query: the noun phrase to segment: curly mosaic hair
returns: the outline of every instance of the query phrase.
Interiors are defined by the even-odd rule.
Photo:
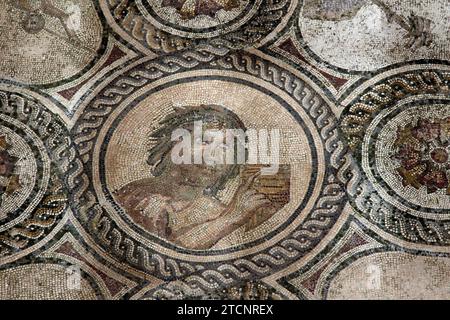
[[[201,121],[206,124],[212,125],[218,129],[242,129],[245,133],[246,127],[237,115],[233,112],[221,106],[215,105],[202,105],[198,106],[174,107],[175,112],[168,115],[158,123],[161,127],[154,131],[149,137],[157,143],[152,148],[146,162],[152,167],[151,172],[154,176],[159,176],[165,171],[169,161],[171,151],[177,142],[171,140],[172,132],[177,129],[184,129],[191,130],[195,121]],[[208,195],[216,196],[218,191],[224,188],[227,181],[237,176],[239,172],[239,165],[231,163],[222,176],[211,186],[207,187],[203,192]],[[238,147],[237,142],[234,145],[236,151]],[[234,152],[236,158],[237,152]]]

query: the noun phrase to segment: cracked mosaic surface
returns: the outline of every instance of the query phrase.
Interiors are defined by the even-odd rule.
[[[326,0],[7,0],[0,3],[0,140],[0,299],[449,299],[450,289],[450,63],[448,23],[450,8],[448,1]],[[222,133],[227,129],[279,130],[279,169],[270,175],[257,175],[270,164],[235,162],[212,166],[204,163],[178,164],[173,161],[173,132],[180,128],[195,135],[195,124],[201,121],[201,129]],[[248,151],[245,157],[257,156]]]

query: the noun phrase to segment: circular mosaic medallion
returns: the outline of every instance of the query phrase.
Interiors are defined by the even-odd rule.
[[[141,234],[148,232],[152,242],[166,240],[169,247],[175,244],[188,249],[240,249],[258,244],[275,234],[292,222],[297,209],[305,206],[316,182],[313,167],[318,166],[316,150],[310,147],[316,144],[307,127],[302,127],[288,111],[289,105],[283,100],[275,100],[266,92],[236,83],[237,79],[223,80],[206,79],[197,81],[190,77],[176,81],[181,83],[170,83],[168,88],[158,89],[136,98],[142,102],[129,104],[115,119],[105,137],[102,148],[104,152],[98,155],[99,163],[99,179],[109,192],[104,196],[114,205],[122,208],[118,212],[132,226],[138,226]],[[166,145],[170,145],[170,134],[177,129],[194,125],[194,121],[202,121],[204,130],[220,125],[225,136],[227,130],[266,130],[271,135],[271,128],[277,128],[280,133],[280,155],[278,172],[272,175],[262,175],[250,186],[245,185],[262,166],[258,164],[220,165],[212,167],[205,164],[193,165],[174,165],[170,159],[172,150],[159,151]],[[262,195],[267,196],[266,208],[259,207],[258,199]],[[244,196],[250,190],[260,191],[253,196]],[[268,116],[272,110],[277,110],[278,118]],[[214,190],[213,195],[205,195],[208,188]],[[253,200],[254,204],[246,208],[245,203]],[[236,215],[226,213],[230,210],[237,210]],[[253,217],[254,210],[259,212]],[[161,167],[153,167],[159,163]]]
[[[91,66],[101,48],[103,41],[103,26],[98,15],[96,6],[91,0],[81,0],[74,3],[62,0],[23,0],[19,1],[0,1],[0,22],[2,26],[2,46],[0,46],[0,77],[32,85],[49,85],[77,76]]]
[[[117,33],[143,50],[149,49],[153,52],[171,52],[198,44],[207,39],[205,44],[237,48],[248,46],[261,40],[271,32],[280,22],[281,17],[286,16],[292,0],[283,0],[275,5],[269,0],[250,1],[246,0],[159,0],[155,1],[139,0],[137,1],[114,1],[101,4],[106,17]]]
[[[45,237],[61,219],[67,205],[66,193],[63,187],[61,172],[67,164],[68,156],[68,144],[69,140],[63,124],[60,120],[49,112],[41,105],[28,97],[14,93],[0,91],[0,256],[7,256],[25,250]]]
[[[172,34],[178,35],[190,38],[209,38],[235,30],[244,24],[256,14],[262,0],[255,1],[241,0],[212,0],[202,1],[171,0],[149,1],[142,1],[146,16],[151,23],[159,28]]]
[[[408,240],[438,244],[448,244],[449,235],[447,231],[449,217],[450,197],[449,179],[450,175],[449,146],[450,102],[448,98],[450,73],[434,70],[419,70],[390,77],[374,85],[347,107],[342,118],[342,127],[361,169],[361,178],[355,192],[353,203],[362,212],[367,212],[370,218],[386,229]]]
[[[276,66],[251,56],[233,56],[208,64],[208,68],[193,68],[199,64],[192,52],[180,54],[176,60],[145,63],[119,76],[97,95],[101,105],[94,101],[83,113],[75,127],[76,143],[86,165],[79,161],[74,164],[71,189],[83,191],[72,193],[77,197],[72,201],[83,205],[76,209],[78,217],[101,244],[136,267],[152,272],[162,278],[184,276],[203,269],[200,278],[220,282],[214,275],[218,267],[229,269],[230,282],[259,274],[260,267],[270,272],[313,249],[339,216],[345,194],[334,175],[340,164],[342,155],[334,116],[325,103],[307,84],[285,71],[283,80],[277,77],[282,73]],[[173,134],[182,130],[200,148],[190,153],[184,149],[180,152],[180,140],[173,140]],[[213,134],[227,138],[229,131],[244,133],[244,139],[237,139],[230,147],[229,140],[218,141],[205,138]],[[229,161],[208,163],[204,154],[227,155],[233,149]],[[174,61],[185,71],[174,76],[165,65]],[[274,154],[278,156],[276,170],[263,174]],[[263,66],[259,70],[262,80],[253,75],[254,65]],[[195,158],[178,163],[177,155]],[[161,260],[174,266],[170,271],[162,267]],[[238,153],[240,143],[247,146],[245,153]],[[124,82],[124,77],[131,77],[140,81]],[[259,139],[255,150],[248,146]],[[264,140],[271,155],[264,153]],[[195,152],[203,154],[197,163]],[[325,170],[328,161],[334,169]],[[187,58],[190,67],[183,67]],[[91,127],[93,116],[97,125]]]

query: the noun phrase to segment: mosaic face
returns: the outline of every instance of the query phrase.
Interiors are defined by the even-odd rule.
[[[318,58],[340,68],[358,71],[368,71],[384,67],[388,64],[393,64],[414,59],[445,59],[449,54],[445,45],[449,40],[444,30],[448,14],[448,7],[445,1],[432,0],[426,1],[411,1],[406,5],[400,1],[368,0],[326,1],[306,0],[299,23],[305,42]]]

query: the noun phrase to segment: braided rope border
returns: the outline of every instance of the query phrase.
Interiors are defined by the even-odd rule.
[[[340,183],[339,176],[344,174],[341,169],[349,161],[347,149],[339,139],[336,117],[321,97],[303,81],[286,71],[269,62],[245,53],[235,53],[222,58],[227,52],[219,50],[213,53],[190,51],[179,53],[173,56],[162,57],[159,61],[146,62],[143,68],[134,68],[112,81],[109,87],[102,89],[77,121],[73,134],[80,156],[70,164],[68,182],[75,205],[74,210],[83,223],[97,239],[104,246],[113,254],[133,265],[166,280],[183,279],[193,287],[216,288],[222,285],[230,286],[244,279],[265,276],[269,273],[280,269],[310,251],[337,219],[346,201],[345,187]],[[150,250],[123,233],[107,215],[98,203],[92,190],[88,175],[84,171],[83,166],[89,164],[96,137],[100,128],[115,106],[125,99],[128,95],[151,82],[177,72],[201,67],[244,72],[261,78],[287,92],[303,106],[315,124],[325,146],[326,162],[330,164],[322,191],[313,209],[300,227],[287,238],[272,247],[253,255],[220,263],[193,263],[171,258]]]

